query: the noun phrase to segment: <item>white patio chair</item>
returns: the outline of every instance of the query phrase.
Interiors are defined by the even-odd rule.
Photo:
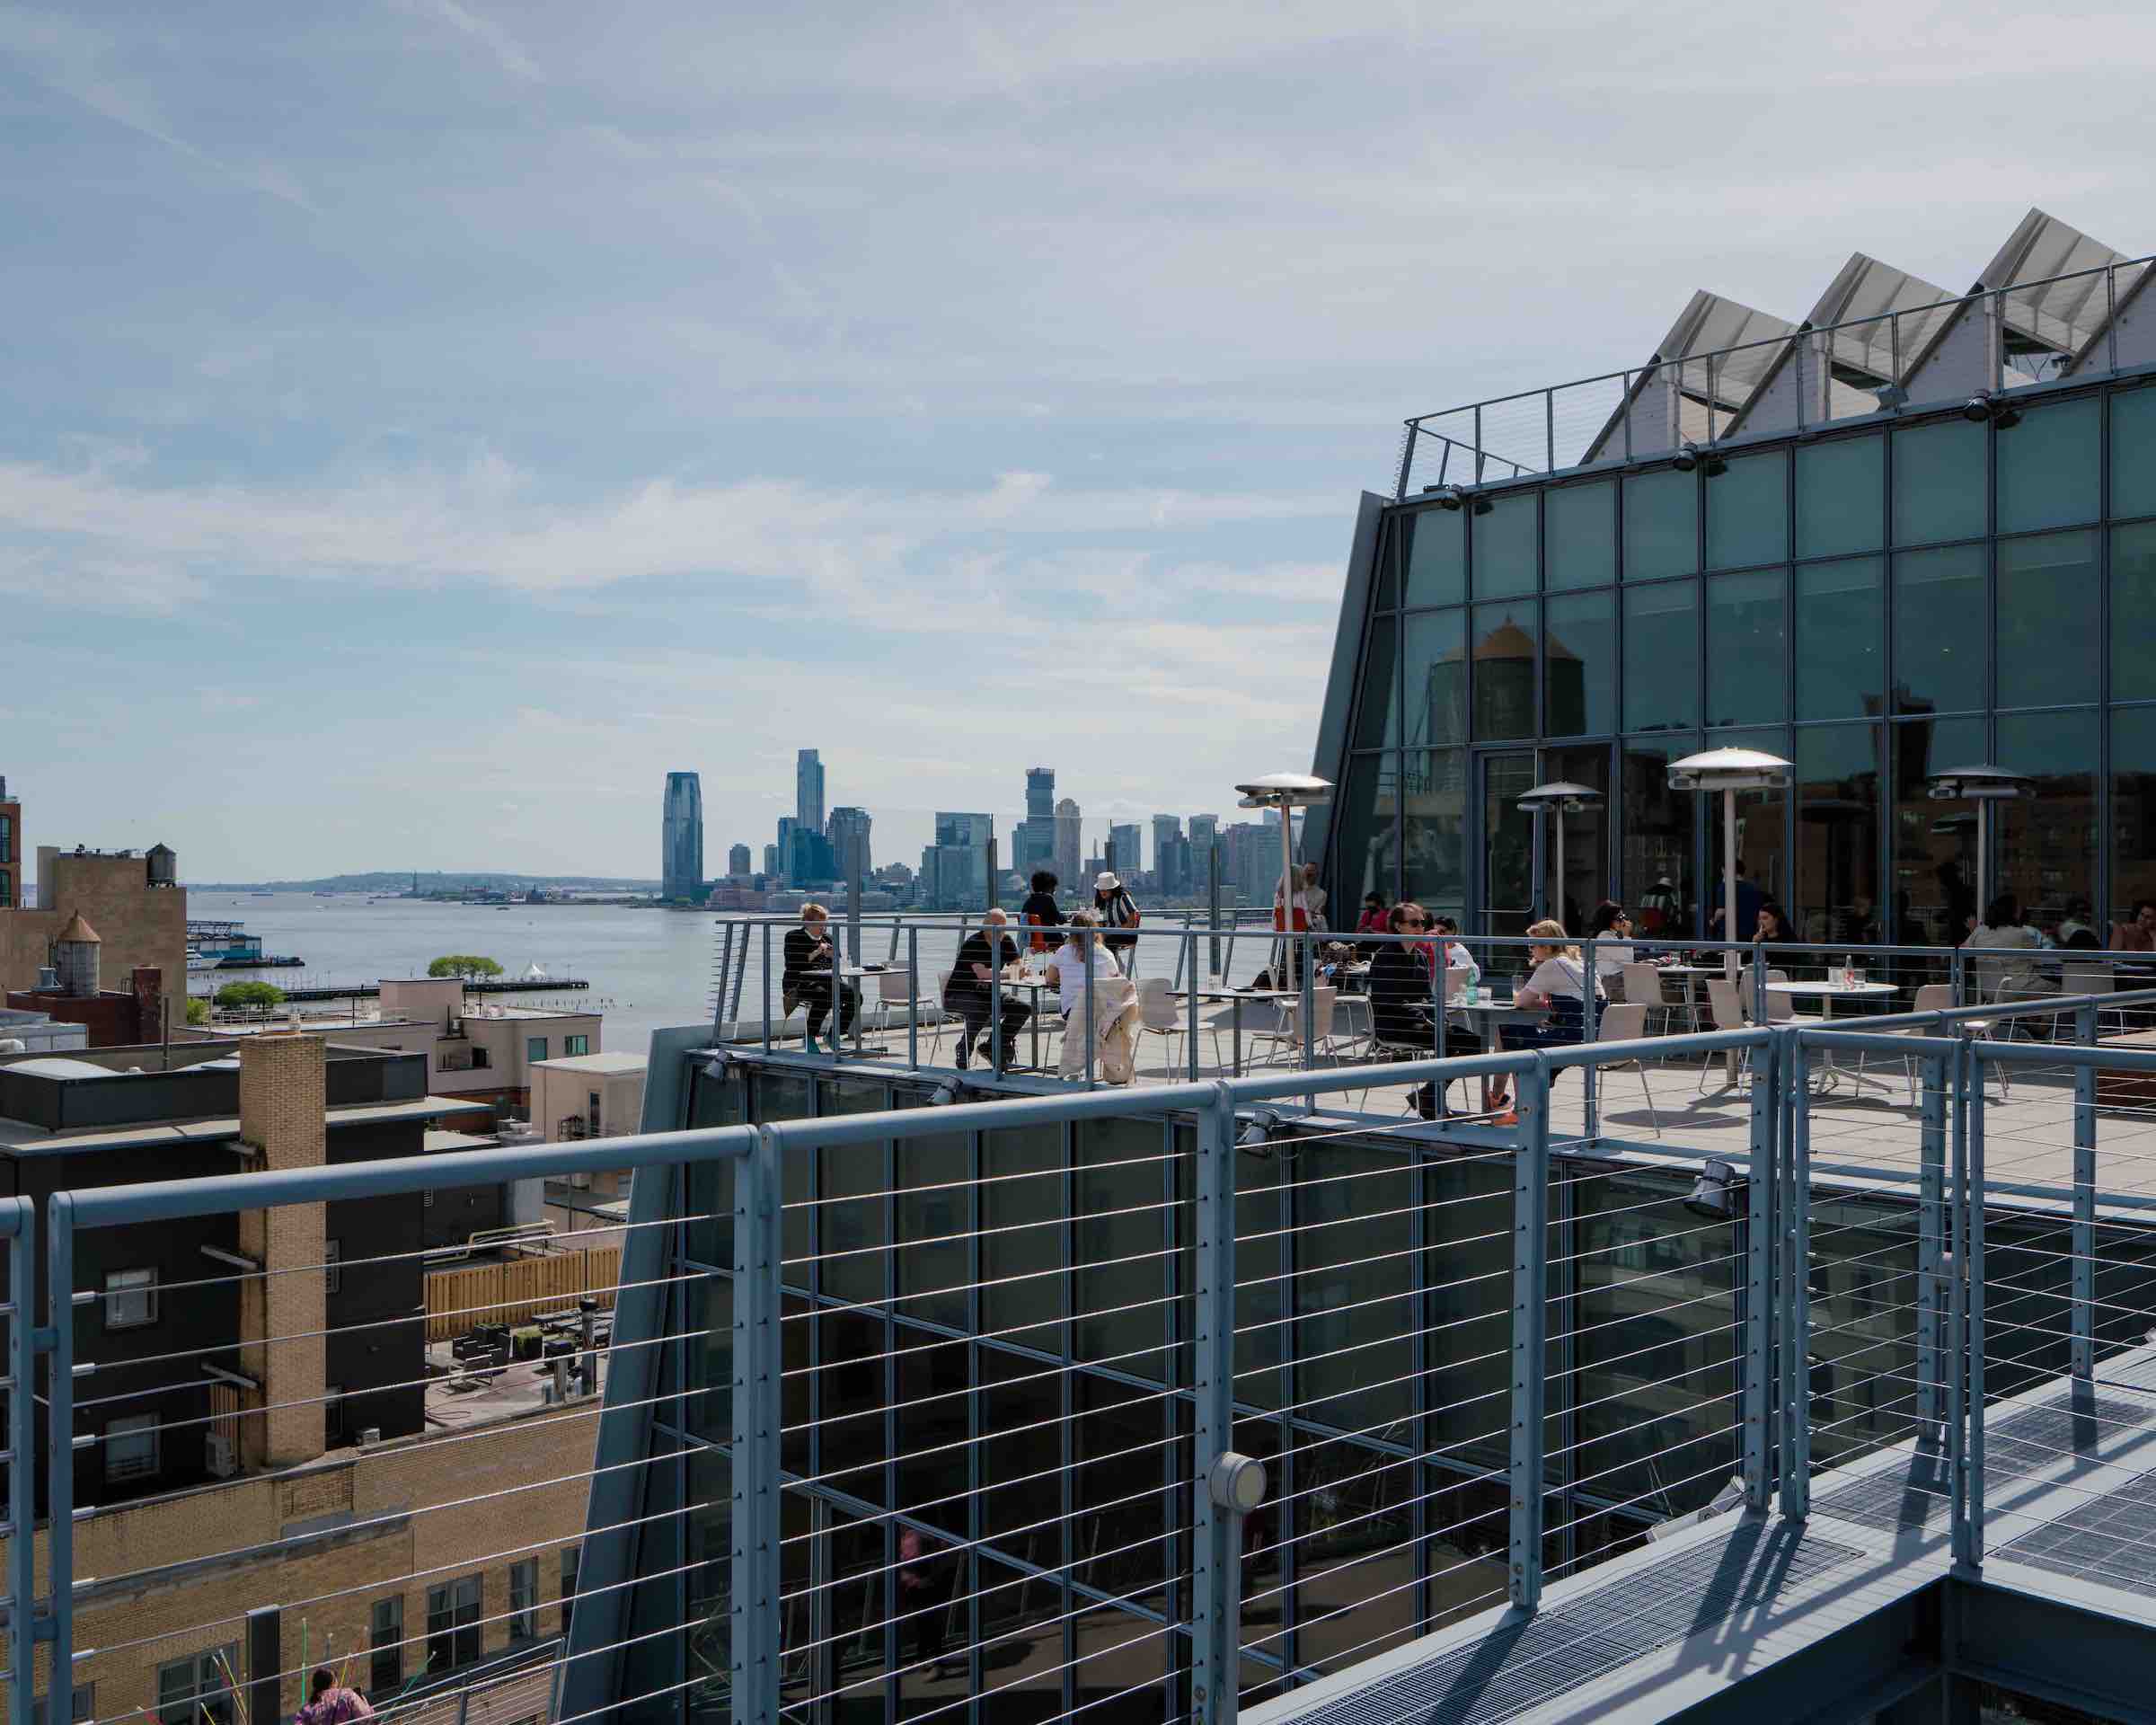
[[[1644,1027],[1649,1008],[1648,1002],[1630,1002],[1604,1006],[1599,1014],[1596,1042],[1618,1042],[1643,1039],[1648,1034]],[[1650,1124],[1657,1137],[1662,1136],[1643,1059],[1635,1058],[1600,1066],[1598,1072],[1606,1073],[1629,1067],[1639,1076],[1650,1117]]]

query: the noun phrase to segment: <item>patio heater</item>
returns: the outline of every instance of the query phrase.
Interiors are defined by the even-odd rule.
[[[1976,914],[1981,920],[1988,915],[1989,892],[1988,868],[1992,833],[1993,805],[2028,796],[2034,788],[2028,778],[1999,766],[1986,764],[1939,772],[1930,776],[1928,796],[1940,801],[1966,800],[1975,803],[1976,852],[1975,876]],[[1954,930],[1957,944],[1963,931]]]
[[[1780,790],[1788,786],[1792,763],[1761,751],[1732,748],[1704,751],[1669,764],[1668,784],[1673,792],[1721,792],[1722,799],[1724,864],[1724,938],[1731,943],[1725,956],[1725,974],[1732,986],[1736,982],[1740,968],[1736,943],[1745,938],[1737,930],[1737,892],[1736,793],[1747,790]]]
[[[1329,802],[1333,787],[1330,782],[1310,775],[1283,773],[1271,774],[1235,787],[1241,796],[1241,808],[1255,809],[1274,809],[1279,812],[1283,865],[1282,880],[1283,955],[1293,947],[1294,848],[1292,810]]]
[[[1571,782],[1555,781],[1533,787],[1522,794],[1516,806],[1533,816],[1554,815],[1554,855],[1559,917],[1561,921],[1564,907],[1565,816],[1584,812],[1602,801],[1602,794],[1592,788]],[[1546,880],[1538,880],[1536,897],[1538,910],[1547,916]]]

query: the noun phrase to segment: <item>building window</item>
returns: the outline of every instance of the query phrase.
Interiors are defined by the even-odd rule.
[[[509,1595],[508,1632],[512,1641],[529,1640],[535,1636],[538,1586],[538,1562],[535,1557],[511,1563],[508,1573]]]
[[[324,1246],[324,1290],[326,1295],[339,1295],[341,1288],[340,1241],[327,1240]]]
[[[427,1670],[435,1675],[479,1661],[483,1651],[482,1607],[482,1577],[474,1575],[428,1589]]]
[[[594,1091],[588,1092],[588,1101],[586,1119],[587,1136],[594,1137],[601,1136],[601,1101],[600,1092]]]
[[[135,1269],[107,1273],[105,1279],[105,1327],[108,1331],[140,1327],[155,1323],[158,1318],[157,1272],[151,1269]]]
[[[570,1631],[574,1597],[577,1590],[581,1546],[570,1546],[561,1552],[561,1597],[560,1629],[565,1641]]]
[[[526,1059],[533,1062],[543,1061],[548,1057],[548,1039],[543,1036],[526,1038]]]
[[[346,1420],[342,1386],[331,1384],[324,1387],[324,1441],[327,1447],[339,1447],[346,1441]]]
[[[72,1693],[71,1719],[73,1725],[81,1725],[95,1718],[94,1697],[94,1684],[75,1686]],[[40,1694],[33,1703],[32,1725],[47,1725],[49,1714],[48,1697]]]
[[[13,892],[11,876],[8,871],[0,868],[0,907],[13,906]]]
[[[588,1034],[571,1034],[565,1037],[564,1052],[565,1057],[588,1056],[590,1052]]]
[[[487,1069],[490,1064],[489,1051],[483,1045],[474,1044],[472,1049],[471,1061],[471,1069],[477,1070]]]
[[[374,1601],[370,1614],[369,1692],[376,1701],[401,1686],[403,1677],[403,1641],[404,1599],[400,1594]]]
[[[106,1481],[114,1482],[155,1476],[159,1472],[158,1424],[155,1414],[146,1414],[116,1419],[106,1425],[103,1440]]]
[[[234,1681],[238,1672],[238,1646],[233,1643],[178,1660],[163,1663],[158,1667],[158,1713],[163,1725],[233,1725],[234,1712]]]

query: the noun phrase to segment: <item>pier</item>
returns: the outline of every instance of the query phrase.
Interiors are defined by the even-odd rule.
[[[464,989],[468,995],[526,993],[580,992],[590,989],[589,980],[571,978],[549,978],[542,979],[505,978],[465,981]],[[339,1000],[379,998],[379,982],[348,985],[300,986],[281,990],[286,1003],[303,1004]],[[216,991],[210,989],[197,997],[212,998]]]

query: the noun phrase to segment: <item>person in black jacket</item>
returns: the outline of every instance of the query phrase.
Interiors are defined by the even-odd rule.
[[[1395,1059],[1436,1057],[1436,1036],[1432,992],[1434,951],[1418,938],[1431,923],[1421,906],[1409,901],[1398,904],[1386,915],[1391,933],[1416,937],[1412,942],[1392,942],[1379,947],[1371,959],[1366,983],[1375,1041]],[[1477,1035],[1455,1018],[1446,1025],[1446,1053],[1462,1054],[1480,1051]],[[1414,1108],[1427,1119],[1436,1117],[1436,1093],[1433,1085],[1425,1083],[1413,1095]]]
[[[1000,1051],[993,1048],[993,1039],[982,1038],[994,1006],[993,971],[1011,965],[1019,957],[1018,944],[1004,932],[1008,913],[993,907],[984,916],[983,924],[960,943],[944,995],[943,1007],[961,1020],[955,1065],[966,1069],[974,1041],[981,1038],[983,1055],[1000,1054],[995,1069],[1000,1073],[1009,1066],[1016,1048],[1016,1034],[1030,1020],[1032,1008],[1014,989],[1003,994]]]
[[[1021,921],[1030,927],[1051,929],[1062,927],[1065,920],[1055,896],[1059,884],[1058,876],[1046,869],[1034,871],[1030,878],[1030,892],[1021,907]],[[1035,933],[1029,936],[1030,950],[1044,954],[1054,950],[1061,943],[1060,938]]]
[[[783,944],[782,989],[806,1007],[805,1040],[814,1042],[832,1006],[835,946],[827,933],[827,909],[811,901],[801,907],[801,926],[787,933]],[[859,1004],[858,992],[848,984],[841,988],[838,1035],[842,1038],[852,1027]]]

